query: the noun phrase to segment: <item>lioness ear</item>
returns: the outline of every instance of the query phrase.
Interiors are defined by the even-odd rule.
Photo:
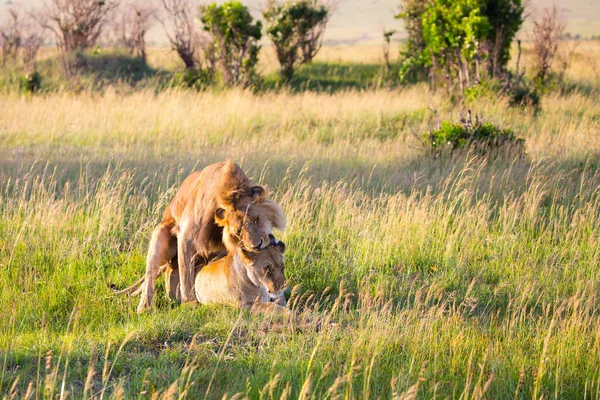
[[[218,225],[222,227],[225,226],[226,222],[226,210],[223,208],[218,208],[215,212],[215,220]]]
[[[280,250],[282,254],[284,254],[286,249],[286,247],[284,243],[282,241],[278,241],[276,245]]]
[[[261,186],[253,186],[251,189],[251,194],[253,198],[254,201],[263,200],[265,196],[266,192],[264,188]]]

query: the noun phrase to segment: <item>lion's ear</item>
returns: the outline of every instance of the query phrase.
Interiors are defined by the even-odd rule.
[[[226,210],[223,208],[218,208],[215,212],[215,220],[218,225],[222,227],[224,227],[226,223]]]
[[[278,247],[282,254],[284,254],[286,249],[286,248],[285,244],[281,241],[279,241],[276,243],[276,247]]]
[[[251,189],[251,194],[254,201],[260,201],[264,200],[266,193],[265,189],[261,186],[253,186]]]

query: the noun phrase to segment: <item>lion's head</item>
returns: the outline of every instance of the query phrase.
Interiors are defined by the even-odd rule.
[[[283,242],[275,240],[271,234],[270,239],[270,244],[262,250],[256,252],[252,252],[241,250],[242,258],[249,278],[256,286],[263,287],[266,291],[270,300],[276,300],[283,297],[283,292],[287,284],[284,273],[284,259],[285,245]]]
[[[286,223],[285,217],[281,207],[275,202],[266,198],[266,190],[260,186],[253,186],[248,189],[238,190],[234,193],[227,193],[227,196],[221,196],[220,206],[215,213],[215,222],[223,228],[223,242],[229,251],[234,251],[239,245],[249,251],[257,251],[269,245],[270,241],[269,235],[274,228],[284,230]]]

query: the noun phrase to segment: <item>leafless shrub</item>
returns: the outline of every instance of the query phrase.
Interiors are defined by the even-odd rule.
[[[559,43],[560,39],[563,35],[565,28],[565,24],[559,21],[557,9],[555,5],[551,8],[545,9],[541,17],[533,21],[534,62],[537,73],[537,78],[544,82],[551,71],[554,59],[559,47]]]
[[[46,29],[44,28],[44,24],[40,24],[40,21],[44,22],[44,17],[37,12],[28,14],[23,25],[24,29],[23,30],[21,45],[22,49],[22,59],[25,66],[31,69],[35,69],[33,66],[39,50],[46,40]]]
[[[16,60],[20,46],[21,46],[22,36],[20,26],[20,16],[17,10],[11,9],[8,12],[8,19],[0,28],[0,35],[2,42],[2,64],[4,65],[9,59]]]
[[[198,55],[200,45],[202,41],[198,26],[194,22],[194,13],[189,0],[161,0],[162,7],[164,12],[164,17],[159,19],[164,28],[172,48],[179,56],[185,65],[186,69],[192,69],[196,67],[199,62]]]
[[[44,15],[46,21],[44,26],[53,33],[60,51],[64,54],[76,50],[84,50],[93,47],[101,33],[106,21],[107,15],[119,5],[119,0],[47,0]]]
[[[8,20],[0,27],[1,57],[1,61],[3,65],[9,59],[16,60],[20,54],[23,63],[28,67],[32,65],[40,48],[44,42],[44,30],[40,24],[35,20],[37,19],[32,13],[22,14],[18,11],[12,9],[8,11]]]
[[[129,4],[121,16],[119,26],[119,34],[120,38],[119,43],[126,48],[132,54],[145,60],[146,58],[146,50],[145,35],[151,26],[153,17],[156,15],[157,9],[152,5],[139,2],[134,4]]]

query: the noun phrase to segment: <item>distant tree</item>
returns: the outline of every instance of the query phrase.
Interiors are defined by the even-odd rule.
[[[322,45],[322,38],[333,7],[318,0],[302,0],[281,4],[275,0],[271,0],[263,13],[267,26],[267,33],[275,48],[280,66],[280,73],[283,81],[287,82],[291,80],[297,67],[312,60],[318,52]]]
[[[101,33],[110,12],[116,8],[119,4],[119,0],[47,0],[44,13],[44,26],[50,30],[54,35],[59,49],[63,54],[76,50],[85,50],[93,47]]]
[[[258,61],[258,54],[260,50],[259,41],[262,35],[262,23],[254,20],[247,7],[238,1],[227,1],[221,5],[215,3],[205,6],[200,6],[199,15],[204,28],[211,36],[211,44],[206,50],[211,53],[206,56],[212,60],[224,83],[229,86],[250,84],[255,75],[255,67]]]
[[[161,0],[164,17],[159,19],[164,28],[172,48],[179,56],[184,63],[186,69],[190,70],[196,68],[199,64],[198,54],[201,46],[201,38],[199,29],[194,22],[193,12],[189,0]]]
[[[560,40],[563,35],[565,28],[565,24],[560,22],[558,16],[556,6],[544,10],[541,17],[533,21],[533,35],[534,61],[536,72],[536,76],[542,84],[545,82],[548,76],[551,71],[553,62],[558,50]]]

